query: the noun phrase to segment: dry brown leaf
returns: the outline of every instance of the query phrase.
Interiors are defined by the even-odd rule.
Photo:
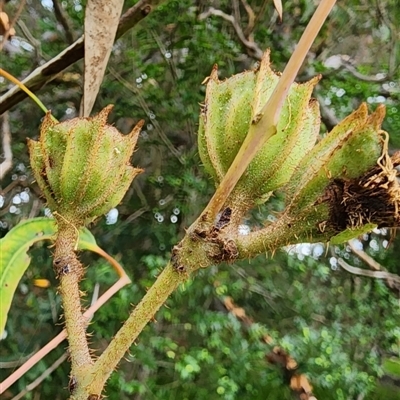
[[[266,334],[263,338],[264,342],[269,345],[272,345],[274,341],[274,340],[271,336],[267,335]]]
[[[3,35],[7,32],[9,32],[9,36],[14,36],[15,34],[16,33],[14,28],[10,27],[10,24],[8,15],[4,12],[0,12],[0,34]]]
[[[293,375],[290,380],[290,388],[295,391],[299,391],[301,390],[301,386],[299,376],[297,375]]]
[[[230,311],[234,309],[235,307],[235,305],[232,298],[230,296],[226,296],[228,297],[225,297],[223,301],[224,301],[224,304],[228,311]]]
[[[115,38],[119,20],[122,10],[123,0],[88,0],[85,15],[85,62],[84,85],[84,91],[83,102],[81,106],[81,116],[88,117],[92,109],[102,81]]]
[[[312,387],[308,380],[307,376],[303,374],[299,375],[293,375],[291,378],[290,384],[290,388],[295,391],[302,391],[306,394],[312,393]]]
[[[287,356],[286,363],[286,368],[289,370],[293,370],[297,368],[298,366],[297,362],[291,357],[289,356]]]
[[[233,309],[232,312],[237,318],[242,319],[247,318],[246,313],[244,309],[239,307],[237,307]]]
[[[282,21],[283,13],[282,1],[280,0],[273,0],[275,8],[279,16],[280,21]]]
[[[301,386],[303,390],[307,393],[311,393],[313,388],[309,382],[309,381],[306,375],[302,374],[303,375],[300,375]]]
[[[4,32],[8,31],[9,27],[9,20],[8,15],[4,12],[0,12],[0,34],[3,35],[4,33]]]

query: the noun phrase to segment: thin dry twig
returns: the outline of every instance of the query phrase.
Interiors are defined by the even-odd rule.
[[[66,350],[49,368],[48,368],[37,378],[32,382],[23,390],[16,396],[10,400],[18,400],[22,399],[25,395],[34,389],[38,386],[60,366],[68,358],[69,354]],[[98,299],[100,284],[96,283],[93,291],[91,303],[91,307],[95,306]],[[88,317],[88,322],[92,318]],[[31,356],[29,354],[29,359]]]
[[[372,271],[360,268],[354,267],[350,265],[339,257],[338,262],[341,267],[352,274],[361,276],[370,277],[376,279],[385,279],[391,286],[389,287],[394,288],[395,284],[400,290],[400,276],[382,270],[378,271]]]
[[[25,374],[29,370],[51,351],[55,349],[59,344],[65,340],[67,336],[66,329],[62,329],[64,330],[54,338],[41,349],[31,358],[11,375],[2,382],[0,384],[0,394],[4,393],[8,388]],[[96,303],[85,311],[83,315],[89,320],[90,320],[95,312],[116,293],[123,287],[132,281],[128,278],[121,266],[121,269],[117,271],[121,278],[101,296]],[[123,271],[123,275],[121,275],[122,271]]]
[[[38,348],[35,348],[34,351],[29,354],[26,355],[15,360],[9,361],[1,361],[0,364],[0,369],[13,369],[23,364],[30,358],[35,354]]]
[[[0,182],[7,172],[11,169],[13,156],[11,146],[11,136],[9,120],[9,113],[5,112],[2,117],[2,147],[4,155],[4,161],[0,165]]]
[[[332,130],[339,122],[339,120],[332,109],[325,105],[325,102],[321,95],[316,95],[320,108],[321,114],[321,119],[328,131]]]
[[[365,75],[357,71],[355,67],[345,60],[343,60],[342,66],[344,70],[348,72],[352,75],[359,80],[366,82],[375,83],[382,83],[387,81],[391,79],[390,75],[386,75],[381,77],[371,76]]]
[[[66,38],[68,43],[71,44],[75,41],[74,36],[68,20],[58,0],[52,0],[55,15],[57,20],[62,26],[65,32]]]
[[[246,48],[251,51],[253,57],[259,60],[262,58],[263,52],[257,43],[247,38],[238,22],[233,15],[227,14],[221,10],[210,7],[208,10],[199,15],[199,20],[204,20],[211,16],[215,16],[220,17],[227,21],[231,23],[239,39]]]
[[[259,21],[260,21],[264,14],[267,6],[269,4],[269,0],[264,0],[261,6],[257,11],[256,16],[254,23],[254,24],[256,27]]]
[[[25,395],[26,395],[38,386],[49,376],[68,359],[68,352],[64,352],[52,365],[48,368],[37,378],[23,389],[18,395],[14,396],[11,400],[18,400],[23,399]]]
[[[254,30],[256,17],[254,12],[250,5],[248,4],[247,0],[241,0],[242,4],[246,11],[248,16],[248,23],[246,29],[244,30],[244,34],[249,38],[253,31]]]
[[[43,57],[41,46],[41,42],[35,38],[34,37],[22,19],[21,19],[17,21],[17,24],[20,29],[25,37],[25,38],[33,47],[35,51],[35,65],[38,65],[41,60]]]
[[[379,263],[365,252],[362,250],[357,249],[357,248],[354,243],[354,240],[349,240],[348,244],[353,253],[372,269],[376,271],[380,271],[385,270]]]
[[[390,16],[388,14],[387,8],[385,8],[385,4],[378,0],[376,4],[382,20],[388,28],[390,32],[391,40],[391,45],[389,57],[389,75],[391,76],[399,69],[400,65],[396,65],[397,54],[398,48],[398,43],[400,39],[400,31],[398,28],[398,24],[394,24],[391,20]]]
[[[135,95],[135,97],[146,114],[149,118],[152,112],[146,102],[139,89],[126,80],[113,68],[109,66],[109,70],[112,76],[116,79]],[[184,161],[179,151],[175,148],[170,140],[161,127],[156,118],[152,119],[152,124],[160,138],[164,143],[173,155],[184,165]]]

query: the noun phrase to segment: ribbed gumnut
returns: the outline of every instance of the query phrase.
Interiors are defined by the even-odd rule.
[[[274,73],[270,67],[269,52],[265,52],[258,69],[243,72],[223,81],[218,80],[216,65],[207,81],[205,102],[201,111],[198,138],[200,156],[206,170],[213,178],[217,186],[221,182],[240,148],[251,126],[257,119],[263,107],[270,97],[280,78],[280,74]],[[319,105],[311,96],[314,87],[320,78],[316,77],[308,82],[301,84],[293,83],[283,107],[277,126],[277,132],[263,147],[252,161],[236,187],[235,192],[241,194],[237,197],[252,199],[253,202],[263,202],[269,197],[270,193],[288,182],[300,161],[311,149],[315,144],[319,131],[320,122]]]
[[[288,202],[286,213],[292,217],[292,229],[306,240],[316,236],[325,236],[331,238],[333,243],[343,242],[360,233],[371,230],[374,226],[385,227],[396,226],[400,222],[398,204],[400,200],[400,188],[396,177],[397,173],[395,167],[400,163],[400,154],[396,153],[391,159],[387,152],[388,134],[380,129],[385,113],[385,106],[380,106],[369,116],[366,104],[362,104],[358,109],[340,123],[323,139],[319,142],[309,154],[298,166],[285,190]]]
[[[129,135],[123,135],[114,127],[106,124],[108,115],[113,106],[107,106],[97,115],[91,118],[76,118],[60,123],[56,123],[51,119],[50,114],[46,115],[41,127],[39,141],[28,140],[31,164],[37,182],[44,194],[52,212],[56,212],[69,221],[79,225],[88,223],[107,212],[121,201],[135,176],[143,170],[130,166],[130,159],[134,150],[143,122],[138,123]]]

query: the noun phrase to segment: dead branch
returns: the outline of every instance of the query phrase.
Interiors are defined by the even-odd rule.
[[[354,267],[350,265],[342,259],[340,257],[338,260],[339,265],[348,272],[352,274],[361,276],[370,277],[376,279],[382,279],[386,280],[387,286],[391,289],[396,289],[396,292],[400,291],[400,276],[382,270],[380,271],[372,271],[360,268]]]
[[[22,81],[31,91],[36,92],[40,89],[47,83],[51,81],[62,71],[84,57],[84,38],[82,36],[74,42],[74,43],[48,62],[36,69],[27,77]],[[141,0],[128,10],[121,16],[116,36],[116,39],[118,39],[153,11],[156,6],[167,0]],[[14,86],[6,93],[0,97],[0,115],[12,107],[17,104],[27,96],[19,87]]]

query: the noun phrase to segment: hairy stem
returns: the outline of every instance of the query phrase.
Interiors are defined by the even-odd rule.
[[[235,241],[238,249],[238,259],[247,259],[252,258],[260,254],[265,253],[273,255],[275,251],[282,247],[299,243],[307,242],[311,243],[315,242],[326,241],[333,235],[328,232],[317,234],[315,231],[313,235],[303,233],[302,221],[298,221],[286,215],[282,215],[276,222],[262,229],[254,231],[247,235],[238,236]]]
[[[290,243],[293,243],[293,231],[289,219],[281,216],[276,222],[260,230],[254,231],[247,235],[238,236],[236,242],[238,249],[240,259],[245,259],[254,257],[257,254],[268,253],[272,254],[277,249]]]
[[[92,380],[88,388],[88,393],[95,395],[100,395],[105,383],[118,364],[140,333],[150,320],[154,319],[155,314],[166,301],[169,296],[178,286],[181,283],[187,279],[187,275],[177,272],[170,262],[137,306],[104,352],[95,363],[91,376]],[[74,394],[74,398],[79,399],[78,392]]]
[[[91,357],[86,335],[86,331],[87,321],[83,315],[80,298],[79,283],[83,274],[83,268],[75,253],[75,248],[78,238],[78,231],[73,225],[59,217],[57,218],[58,228],[58,233],[55,245],[54,261],[53,262],[56,274],[59,278],[60,282],[59,290],[62,297],[62,303],[64,311],[65,324],[68,336],[69,349],[71,360],[71,375],[75,378],[78,383],[84,380],[87,373],[93,363]]]

